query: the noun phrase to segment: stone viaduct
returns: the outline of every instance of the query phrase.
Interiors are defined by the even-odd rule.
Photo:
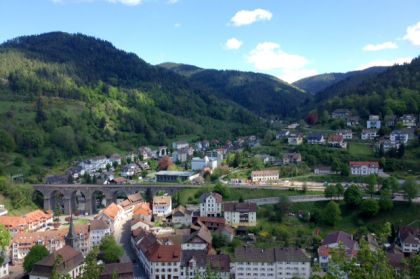
[[[69,214],[71,212],[76,212],[76,204],[77,196],[84,196],[85,210],[89,215],[96,213],[97,201],[97,196],[100,195],[106,200],[106,206],[115,201],[119,195],[123,195],[127,196],[139,192],[144,193],[149,187],[154,195],[161,191],[172,195],[183,189],[190,188],[196,188],[201,186],[189,185],[140,185],[136,184],[130,185],[102,185],[80,184],[42,184],[37,185],[33,185],[34,189],[42,194],[44,207],[45,210],[55,210],[59,204],[61,205],[65,214]]]

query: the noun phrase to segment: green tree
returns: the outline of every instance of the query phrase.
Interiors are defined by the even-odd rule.
[[[147,188],[145,192],[144,199],[145,197],[145,201],[148,201],[146,202],[151,203],[153,200],[153,194],[151,188]]]
[[[324,190],[324,195],[326,198],[330,198],[331,200],[335,195],[336,197],[336,187],[334,185],[330,184],[326,186]]]
[[[65,274],[61,274],[59,270],[59,266],[63,265],[63,261],[64,261],[62,256],[60,255],[59,254],[55,260],[53,267],[52,273],[50,279],[69,279],[73,278],[67,273]]]
[[[236,168],[240,166],[242,163],[242,154],[240,152],[236,152],[234,158],[233,162],[232,167]]]
[[[393,204],[391,190],[382,190],[380,194],[379,205],[381,210],[384,211],[389,211],[393,208]]]
[[[375,192],[376,185],[377,183],[377,179],[375,175],[369,175],[366,179],[367,187],[366,192],[372,197]]]
[[[215,186],[213,191],[220,194],[225,199],[229,198],[230,194],[230,189],[225,185],[220,182],[218,182]]]
[[[348,206],[353,207],[357,207],[362,201],[363,195],[360,189],[357,185],[351,185],[344,193],[344,200]]]
[[[291,204],[291,203],[288,197],[286,196],[280,196],[279,198],[279,202],[275,204],[273,208],[274,210],[271,212],[270,219],[273,221],[281,222],[285,214],[290,210]]]
[[[407,262],[407,272],[409,276],[409,278],[420,278],[420,255],[416,255],[409,258]]]
[[[103,238],[99,246],[100,254],[100,258],[106,263],[111,263],[118,262],[121,257],[124,253],[123,249],[120,245],[119,246],[115,240],[114,236],[110,235],[108,235]]]
[[[11,237],[11,236],[9,232],[2,223],[1,225],[0,223],[0,251],[3,250],[10,245]]]
[[[409,178],[403,183],[402,188],[405,194],[405,195],[411,205],[412,199],[413,199],[417,197],[418,193],[418,188],[419,188],[416,182],[415,178]]]
[[[44,122],[47,120],[47,116],[44,110],[44,103],[42,98],[40,96],[37,100],[36,105],[36,111],[35,122],[38,123]]]
[[[82,274],[76,279],[92,279],[99,278],[103,270],[104,266],[97,263],[97,259],[99,252],[99,251],[98,247],[94,247],[87,255],[84,263],[83,270]]]
[[[337,197],[341,197],[344,194],[345,190],[342,184],[341,183],[337,183],[335,186],[335,192],[337,193],[335,193]]]
[[[348,165],[346,164],[342,164],[341,167],[341,176],[346,177],[348,177],[350,174],[350,169]]]
[[[227,246],[228,241],[227,240],[226,236],[222,234],[218,233],[214,233],[212,236],[212,246],[217,249],[219,249],[223,247]]]
[[[49,255],[49,253],[46,247],[42,245],[34,245],[30,250],[28,254],[26,255],[24,259],[23,266],[25,272],[28,273],[32,270],[34,264],[38,262],[43,259]]]
[[[360,207],[361,211],[361,214],[365,216],[366,217],[371,217],[375,215],[379,212],[379,205],[377,201],[373,199],[362,200]]]
[[[332,201],[330,201],[325,208],[323,212],[323,216],[322,217],[325,223],[329,225],[334,226],[339,222],[341,221],[341,211],[339,206],[336,202]]]
[[[8,133],[4,130],[0,130],[0,152],[13,152],[16,147],[16,145],[13,137]]]

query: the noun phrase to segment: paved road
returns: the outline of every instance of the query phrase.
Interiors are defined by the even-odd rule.
[[[131,245],[131,235],[130,218],[127,218],[116,224],[114,231],[114,236],[116,240],[124,249],[124,254],[120,261],[125,262],[132,262],[134,265],[134,279],[144,279],[148,278],[144,270],[138,263],[137,257]]]

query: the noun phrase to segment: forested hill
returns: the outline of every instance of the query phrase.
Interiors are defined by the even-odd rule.
[[[255,114],[235,103],[219,97],[204,88],[191,87],[186,78],[171,71],[148,64],[135,55],[116,49],[111,43],[84,35],[54,32],[35,36],[27,36],[14,39],[0,45],[0,172],[12,173],[21,172],[42,177],[45,166],[56,166],[75,158],[92,154],[107,154],[120,150],[130,150],[142,144],[166,144],[176,138],[231,138],[235,136],[248,134],[262,134],[266,127]]]
[[[320,112],[325,110],[330,111],[337,108],[347,108],[357,112],[361,117],[366,117],[370,114],[378,114],[383,116],[392,114],[397,115],[408,113],[420,114],[420,57],[414,59],[408,64],[394,66],[381,73],[362,81],[356,78],[349,78],[338,83],[317,94],[314,101],[311,105],[311,109],[316,109]]]
[[[297,81],[293,83],[293,85],[311,94],[315,95],[318,93],[323,91],[329,87],[342,81],[348,79],[352,79],[354,84],[357,79],[360,83],[361,82],[368,79],[373,77],[385,71],[389,67],[372,67],[364,70],[347,72],[345,73],[330,73],[322,74],[305,78]]]
[[[205,88],[214,92],[219,98],[228,99],[238,104],[259,115],[266,116],[293,117],[300,115],[302,105],[306,104],[310,101],[312,96],[295,87],[288,84],[273,76],[258,73],[227,70],[215,70],[203,69],[190,65],[170,63],[159,64],[159,66],[173,71],[187,77],[193,87],[198,88]]]

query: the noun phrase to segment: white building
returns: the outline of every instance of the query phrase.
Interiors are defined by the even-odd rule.
[[[420,229],[415,227],[405,226],[407,227],[402,227],[399,231],[398,238],[401,244],[402,250],[405,253],[416,253],[420,252]]]
[[[4,263],[0,264],[0,278],[9,278],[9,260],[6,254],[1,251],[0,252],[0,259],[3,259],[3,262]]]
[[[193,171],[200,171],[204,169],[205,168],[209,168],[212,170],[218,167],[218,159],[213,157],[208,158],[210,157],[205,156],[204,158],[194,157],[191,162],[192,170]]]
[[[230,202],[228,203],[224,203],[223,207],[224,213],[224,217],[227,223],[233,227],[244,226],[256,226],[256,217],[257,205],[254,203],[244,203]]]
[[[364,140],[373,140],[378,136],[377,134],[377,130],[375,129],[363,129],[361,135],[361,139]]]
[[[253,247],[241,247],[235,249],[235,255],[231,267],[236,279],[287,279],[298,278],[309,279],[311,275],[310,257],[303,249],[289,248],[272,248],[264,249]]]
[[[153,215],[165,217],[170,215],[172,211],[172,201],[171,196],[167,195],[163,195],[165,196],[154,196],[153,201],[153,205],[152,209],[153,211]]]
[[[253,184],[254,183],[257,182],[264,182],[275,181],[279,180],[279,171],[277,170],[264,170],[260,171],[252,171],[251,175]]]
[[[178,142],[173,142],[172,147],[173,149],[177,150],[184,149],[188,149],[190,147],[188,142],[184,141],[176,141]]]
[[[352,161],[349,163],[350,167],[351,175],[364,176],[370,175],[373,174],[378,174],[379,170],[379,166],[378,162],[372,161],[365,161],[367,162],[359,161]]]
[[[390,139],[393,144],[399,143],[404,144],[405,144],[408,142],[409,138],[409,134],[406,132],[399,130],[394,130],[390,135]]]
[[[370,115],[368,120],[367,121],[367,128],[370,129],[380,129],[381,127],[381,121],[378,115]]]
[[[222,215],[222,201],[223,199],[221,195],[217,193],[205,193],[200,196],[200,216],[203,217],[221,217]]]
[[[288,144],[291,145],[301,145],[303,142],[303,136],[299,134],[290,134],[288,137]]]
[[[111,228],[111,232],[113,232],[115,227],[125,218],[124,210],[121,206],[114,203],[111,203],[111,204],[101,211],[100,212],[95,218],[96,219],[105,221],[109,226]]]
[[[414,115],[406,114],[400,118],[403,126],[407,128],[412,128],[416,127],[416,117]]]
[[[173,210],[172,215],[172,224],[176,225],[176,224],[184,226],[190,226],[192,223],[192,212],[191,212],[184,207],[183,206],[179,206]]]
[[[101,220],[92,220],[89,227],[90,231],[89,237],[90,239],[90,244],[92,247],[95,246],[99,246],[100,243],[103,238],[108,235],[111,235],[111,229],[110,227],[105,221]]]
[[[345,140],[352,140],[353,136],[353,134],[351,130],[345,129],[347,130],[338,130],[337,133],[338,135],[342,135]]]

